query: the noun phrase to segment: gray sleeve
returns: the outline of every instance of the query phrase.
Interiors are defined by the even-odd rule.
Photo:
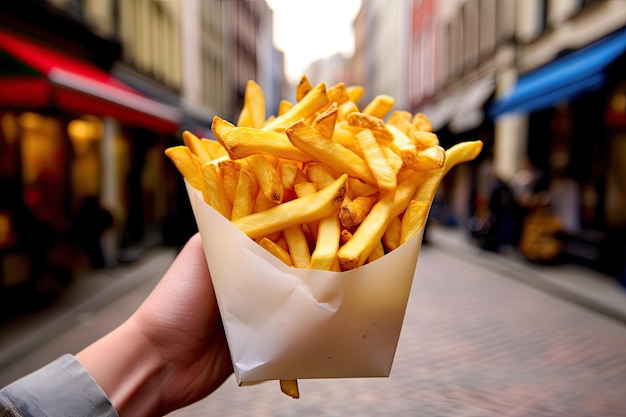
[[[103,417],[119,417],[103,390],[81,364],[71,355],[67,354],[0,390],[0,417],[86,416]]]

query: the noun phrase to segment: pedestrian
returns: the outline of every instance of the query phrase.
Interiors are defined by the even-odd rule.
[[[542,172],[527,159],[522,164],[521,168],[514,173],[510,181],[510,187],[513,194],[514,203],[512,207],[513,225],[513,232],[511,242],[513,246],[518,246],[522,239],[524,222],[529,213],[540,204],[541,196],[539,184],[540,184],[543,176]]]
[[[116,416],[161,416],[202,399],[218,388],[233,372],[232,365],[200,237],[197,233],[188,241],[154,290],[127,321],[75,355],[67,354],[42,368],[14,382],[0,390],[0,416],[59,416],[63,415]]]

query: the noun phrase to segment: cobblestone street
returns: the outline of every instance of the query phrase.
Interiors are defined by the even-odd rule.
[[[156,417],[288,417],[626,417],[626,0],[24,0],[0,2],[0,417]]]
[[[380,416],[517,416],[538,417],[561,416],[615,417],[626,415],[626,329],[623,325],[542,292],[454,258],[427,246],[421,256],[392,372],[390,378],[300,381],[301,399],[293,400],[281,394],[276,381],[250,387],[237,387],[234,379],[230,379],[215,394],[201,402],[172,414],[178,417],[215,415],[224,416],[344,416],[357,415]]]
[[[276,381],[238,388],[233,376],[209,398],[172,413],[171,417],[214,416],[304,417],[309,416],[418,416],[431,417],[454,416],[481,417],[626,417],[626,327],[623,322],[598,313],[507,277],[501,265],[489,267],[489,261],[473,262],[471,256],[454,255],[454,250],[441,250],[435,245],[426,245],[422,250],[392,372],[389,378],[299,380],[301,399],[294,400],[282,394]],[[159,252],[124,276],[88,277],[97,281],[115,280],[107,288],[99,289],[96,301],[59,316],[55,327],[25,335],[24,325],[14,334],[5,326],[1,335],[3,348],[0,357],[0,386],[67,352],[75,352],[124,320],[147,295],[171,261],[172,252]],[[21,347],[9,356],[11,346]],[[33,341],[29,344],[19,342],[29,338]]]

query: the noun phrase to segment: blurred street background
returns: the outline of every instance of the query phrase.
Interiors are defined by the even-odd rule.
[[[563,267],[556,271],[525,263],[516,258],[487,254],[450,230],[433,227],[429,242],[422,249],[390,378],[299,380],[301,399],[294,400],[281,393],[277,381],[239,388],[233,376],[206,399],[170,415],[179,417],[206,416],[375,416],[572,417],[617,417],[626,415],[626,404],[623,400],[626,381],[626,294],[620,293],[612,280],[576,266]],[[91,274],[69,289],[53,307],[9,321],[0,330],[0,386],[45,364],[66,352],[76,352],[125,320],[151,291],[175,255],[172,249],[157,248],[150,251],[137,263]]]
[[[300,401],[283,398],[276,383],[240,388],[231,379],[208,400],[173,415],[299,415],[626,416],[626,129],[626,2],[619,0],[371,0],[304,2],[289,14],[297,1],[263,0],[24,0],[0,4],[0,386],[66,352],[75,352],[124,320],[149,292],[196,227],[181,176],[164,154],[165,148],[180,144],[184,129],[211,140],[211,121],[215,115],[236,122],[248,79],[257,81],[265,93],[266,114],[276,114],[281,99],[295,101],[295,85],[304,74],[314,83],[361,85],[366,89],[360,107],[381,93],[395,97],[394,109],[426,114],[444,149],[464,140],[481,139],[485,148],[475,161],[456,167],[444,180],[435,199],[391,378],[371,380],[302,381]],[[332,54],[315,50],[314,44],[336,44]],[[342,15],[349,37],[339,36]]]

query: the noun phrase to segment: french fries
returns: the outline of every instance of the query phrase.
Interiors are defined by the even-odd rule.
[[[243,126],[256,128],[260,128],[265,122],[265,101],[263,92],[261,88],[256,82],[249,80],[246,85],[246,89],[244,97],[244,104],[237,123],[238,126]]]
[[[338,172],[345,172],[349,175],[362,180],[371,184],[376,184],[376,181],[369,168],[365,160],[353,152],[328,138],[308,124],[301,120],[290,126],[286,131],[287,136],[293,145],[317,160],[323,162],[332,169]]]
[[[183,132],[183,144],[164,151],[191,186],[201,191],[204,201],[229,220],[237,228],[289,267],[325,270],[336,273],[361,267],[400,247],[418,233],[425,224],[432,200],[441,180],[452,167],[475,158],[482,149],[481,141],[464,142],[445,150],[441,148],[427,116],[402,110],[391,111],[394,104],[393,97],[378,95],[362,111],[355,102],[364,94],[361,86],[347,87],[342,83],[327,88],[324,82],[314,86],[304,76],[296,88],[296,103],[282,100],[276,116],[265,117],[263,92],[252,80],[246,85],[244,105],[236,125],[217,116],[213,120],[212,131],[216,140],[201,139],[190,132]],[[297,380],[282,380],[279,385],[284,393],[295,398],[299,397]]]
[[[233,224],[251,238],[259,238],[276,232],[280,232],[290,227],[322,219],[336,212],[342,202],[347,191],[347,174],[343,175],[327,187],[313,194],[292,200],[263,211],[251,214],[233,221]]]
[[[358,148],[361,152],[378,186],[394,195],[397,187],[397,178],[393,169],[373,134],[368,128],[355,135],[355,142]]]

